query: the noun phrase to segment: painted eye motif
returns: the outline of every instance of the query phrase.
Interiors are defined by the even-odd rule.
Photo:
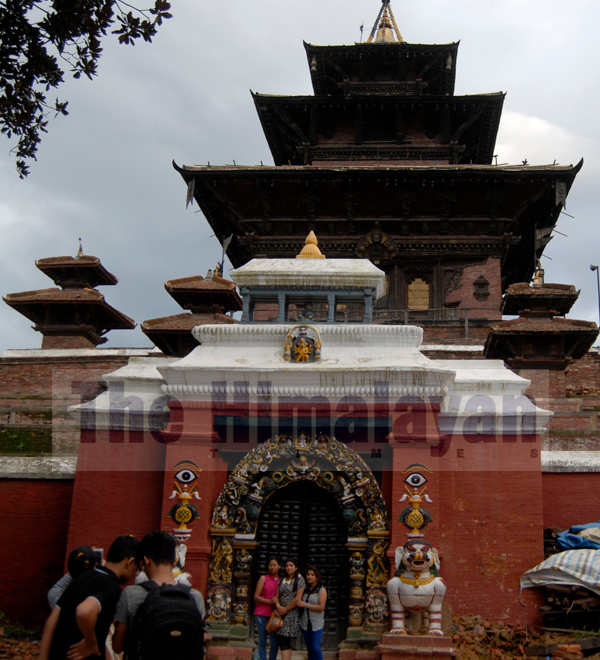
[[[191,483],[198,478],[196,474],[191,470],[187,469],[180,469],[173,477],[182,483],[187,484]]]
[[[404,481],[411,487],[416,488],[421,486],[427,483],[427,479],[423,475],[419,473],[413,473],[408,475]]]

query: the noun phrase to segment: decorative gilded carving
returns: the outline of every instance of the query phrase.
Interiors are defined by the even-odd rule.
[[[367,626],[368,624],[374,625],[383,624],[388,617],[388,600],[386,595],[379,589],[373,589],[368,595],[365,601],[366,619]]]
[[[211,582],[225,584],[231,583],[232,579],[233,548],[228,537],[221,539],[213,539],[212,550],[212,558],[210,574],[210,578]]]
[[[321,341],[319,333],[314,327],[306,325],[299,325],[291,328],[286,337],[284,343],[284,360],[299,363],[314,362],[320,360],[321,356]]]
[[[234,610],[234,622],[239,625],[248,625],[248,606],[246,603],[236,602]]]
[[[249,574],[250,568],[252,561],[252,556],[247,548],[242,548],[237,551],[236,556],[236,562],[235,571],[236,575],[245,575]]]
[[[210,591],[207,598],[208,610],[208,620],[224,622],[229,620],[231,597],[229,591],[223,588],[215,588]]]
[[[366,576],[364,566],[365,561],[364,554],[361,552],[355,551],[357,552],[353,552],[350,558],[350,576],[351,580],[363,580]]]
[[[367,561],[367,565],[368,569],[367,574],[366,583],[368,587],[384,586],[387,581],[388,572],[385,563],[385,552],[388,542],[380,539],[373,543],[371,549],[371,553]]]
[[[186,526],[199,518],[199,510],[191,501],[192,499],[201,500],[196,490],[196,481],[201,471],[197,464],[190,460],[184,460],[179,462],[170,469],[175,471],[174,477],[174,487],[169,499],[173,499],[177,498],[178,501],[173,505],[167,514],[167,517],[172,519],[178,525],[172,530],[176,539],[180,542],[186,541],[190,538],[192,531]]]

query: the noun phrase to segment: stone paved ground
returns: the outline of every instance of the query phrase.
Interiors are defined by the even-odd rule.
[[[516,649],[508,649],[508,645],[498,649],[498,644],[492,644],[490,640],[477,639],[478,635],[458,644],[457,660],[478,660],[482,658],[497,658],[502,659],[515,658],[526,659],[526,655]],[[35,660],[39,654],[39,641],[28,641],[13,639],[5,635],[0,627],[0,660]],[[564,634],[546,633],[531,636],[525,644],[578,643],[582,636]],[[294,651],[292,655],[292,660],[306,660],[306,653]],[[586,656],[588,660],[600,660],[600,653]],[[325,653],[326,660],[335,660],[335,654]]]

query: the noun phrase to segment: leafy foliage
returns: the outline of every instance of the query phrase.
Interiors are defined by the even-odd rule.
[[[53,102],[46,97],[52,88],[57,88],[64,80],[65,71],[69,71],[76,79],[84,75],[91,79],[96,75],[102,51],[101,42],[110,29],[122,44],[132,45],[140,38],[149,43],[164,20],[170,18],[170,3],[166,0],[154,0],[154,6],[148,9],[140,9],[120,0],[0,0],[0,130],[9,139],[17,138],[15,149],[17,173],[23,178],[29,174],[28,160],[35,159],[42,133],[46,132],[50,115],[67,115],[67,102],[57,99]]]

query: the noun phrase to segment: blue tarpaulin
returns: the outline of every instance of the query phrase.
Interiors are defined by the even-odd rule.
[[[581,531],[597,528],[599,531],[598,537],[600,538],[600,521],[596,522],[573,526],[568,530],[558,533],[556,541],[559,548],[563,550],[569,550],[587,548],[596,549],[600,549],[600,542],[597,541],[584,535],[580,535]]]

